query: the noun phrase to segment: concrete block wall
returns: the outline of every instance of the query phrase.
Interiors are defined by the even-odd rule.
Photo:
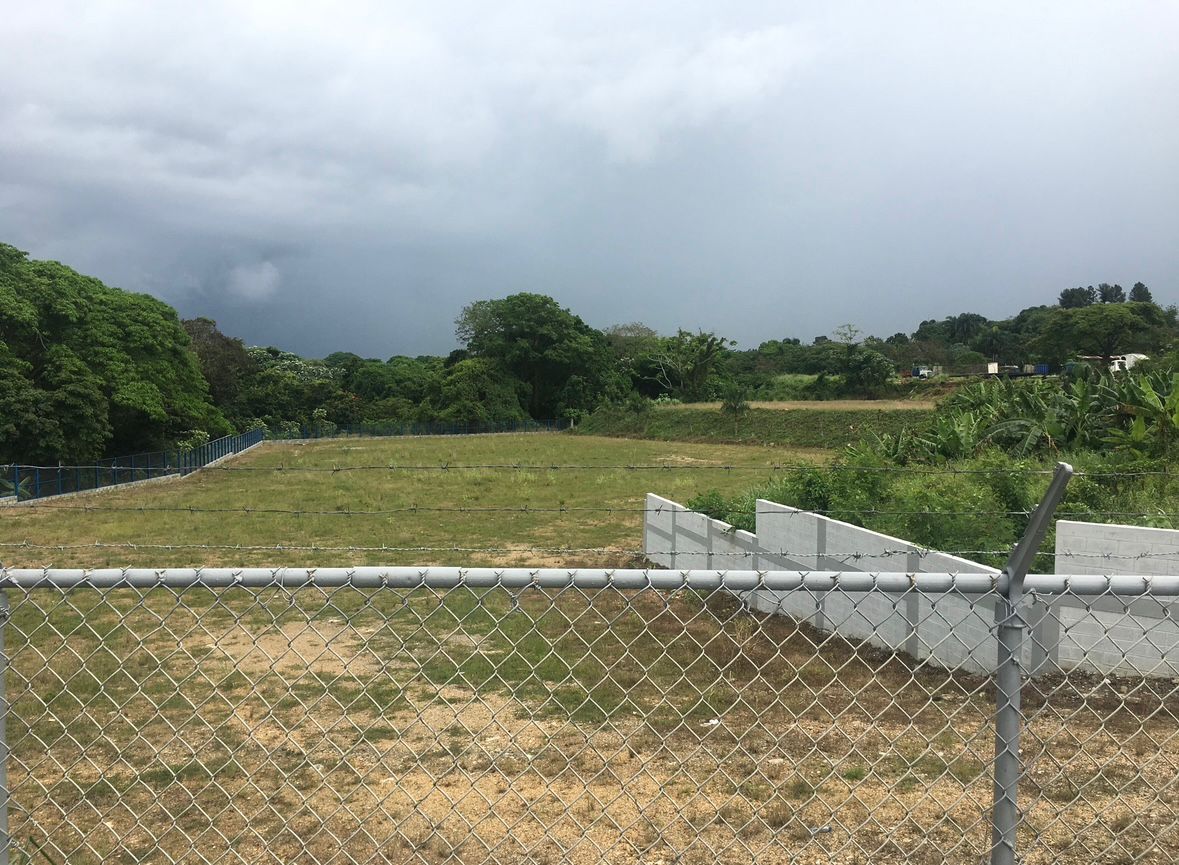
[[[662,497],[648,494],[643,546],[651,562],[671,569],[739,569],[826,570],[873,572],[997,572],[975,562],[925,550],[909,542],[767,500],[757,500],[756,533],[743,532]],[[950,668],[984,673],[993,667],[996,651],[993,633],[994,599],[961,597],[951,594],[937,596],[899,595],[880,592],[850,594],[805,590],[778,592],[762,590],[744,593],[743,600],[757,611],[789,616],[817,628],[892,651],[902,651]]]
[[[756,533],[743,532],[658,496],[648,495],[644,543],[650,561],[668,568],[818,570],[874,572],[943,572],[999,573],[992,568],[823,516],[765,500],[757,501]],[[995,629],[995,596],[868,593],[858,594],[801,590],[790,592],[757,591],[744,593],[744,601],[759,611],[788,616],[823,630],[932,662],[946,668],[981,673],[993,671],[997,652]],[[1030,628],[1022,662],[1032,676],[1078,668],[1107,675],[1179,676],[1179,603],[1137,598],[1032,598],[1025,603],[1024,616]],[[1179,574],[1179,531],[1061,522],[1057,525],[1057,573]]]
[[[751,533],[735,529],[728,524],[693,511],[675,502],[649,493],[646,500],[646,518],[644,522],[644,548],[646,557],[654,563],[667,568],[686,569],[757,569],[758,544],[756,536]]]
[[[1052,614],[1059,624],[1058,663],[1062,669],[1080,669],[1105,674],[1179,676],[1179,601],[1106,596],[1097,598],[1067,597],[1051,601]],[[1056,527],[1055,572],[1061,574],[1130,575],[1179,575],[1179,530],[1059,520]]]
[[[1059,520],[1056,526],[1056,573],[1067,574],[1124,575],[1173,575],[1179,573],[1179,530]]]
[[[953,669],[984,673],[993,668],[997,652],[993,631],[994,599],[945,594],[937,596],[875,592],[854,595],[835,592],[755,592],[749,603],[758,610],[789,615],[817,627],[891,651],[897,651]],[[757,540],[774,566],[784,569],[809,569],[868,572],[945,572],[998,573],[993,569],[968,560],[926,550],[907,541],[813,513],[760,499],[757,503]]]

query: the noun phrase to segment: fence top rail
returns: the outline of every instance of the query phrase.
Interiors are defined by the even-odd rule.
[[[1001,574],[959,572],[933,573],[754,570],[688,570],[585,568],[481,568],[421,566],[368,566],[364,567],[118,568],[84,569],[48,568],[0,568],[0,589],[145,588],[332,588],[348,586],[358,588],[580,588],[659,589],[813,591],[958,594],[979,595],[1007,591],[1007,577]],[[1107,595],[1179,597],[1179,576],[1125,575],[1056,575],[1028,575],[1023,592],[1047,595]]]

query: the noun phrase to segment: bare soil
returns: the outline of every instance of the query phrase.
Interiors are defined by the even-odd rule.
[[[372,595],[324,593],[313,602],[280,595],[219,597],[203,609],[168,594],[87,606],[21,600],[9,636],[14,839],[26,853],[41,846],[51,862],[148,862],[691,863],[976,863],[986,858],[990,841],[992,685],[988,680],[925,668],[809,630],[784,618],[746,615],[728,597],[566,592],[521,597],[414,594],[383,606]],[[1062,676],[1028,689],[1026,704],[1023,861],[1171,863],[1179,850],[1179,701],[1172,682],[1105,683]],[[77,672],[83,665],[101,681],[97,688]]]

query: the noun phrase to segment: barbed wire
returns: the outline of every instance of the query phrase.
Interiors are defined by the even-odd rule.
[[[234,507],[213,507],[154,505],[51,504],[36,500],[26,500],[2,509],[17,512],[24,510],[71,510],[91,512],[180,513],[352,517],[384,516],[421,513],[452,513],[475,514],[506,513],[534,514],[550,513],[661,514],[697,512],[667,507],[582,506],[578,505],[537,506],[527,504],[515,506],[458,506],[412,505],[388,508],[355,510],[344,508],[327,510],[240,506]],[[1030,510],[899,510],[864,508],[802,509],[790,508],[785,510],[737,509],[728,510],[726,514],[746,516],[772,515],[794,517],[843,515],[908,516],[927,516],[1028,517]],[[1086,510],[1082,511],[1057,511],[1055,516],[1062,519],[1099,516],[1179,520],[1179,512],[1145,511]]]
[[[52,550],[56,551],[116,549],[166,551],[200,550],[213,551],[270,552],[395,553],[483,553],[506,554],[534,553],[553,554],[603,554],[645,556],[692,556],[711,555],[718,558],[791,557],[811,557],[857,559],[913,555],[922,558],[939,555],[964,556],[1005,556],[1011,554],[1011,547],[988,549],[962,549],[900,548],[868,551],[767,549],[710,551],[697,549],[648,550],[631,547],[592,547],[508,546],[414,545],[410,546],[388,545],[371,546],[292,543],[256,544],[152,543],[127,542],[44,543],[27,540],[0,542],[0,549]],[[1037,555],[1055,558],[1080,558],[1118,560],[1179,559],[1179,551],[1147,552],[1124,554],[1074,550],[1044,550]]]
[[[970,468],[919,466],[870,466],[839,464],[830,465],[790,463],[751,464],[689,463],[538,463],[509,462],[505,463],[371,464],[320,466],[302,466],[283,464],[268,466],[249,466],[226,464],[203,466],[199,471],[231,473],[329,473],[384,471],[393,472],[447,472],[492,470],[509,471],[625,471],[644,472],[703,471],[751,471],[800,472],[817,470],[856,473],[888,473],[922,475],[997,475],[1051,476],[1055,469],[1011,466],[990,468]],[[119,464],[95,465],[55,465],[9,464],[0,466],[0,470],[14,468],[49,472],[64,471],[123,471],[176,473],[180,467]],[[1177,473],[1164,470],[1144,470],[1140,471],[1077,471],[1075,476],[1094,478],[1176,477]]]

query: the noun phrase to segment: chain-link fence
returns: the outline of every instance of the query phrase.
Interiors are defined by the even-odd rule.
[[[1070,472],[1062,466],[1002,572],[900,546],[849,557],[830,527],[805,569],[789,569],[800,548],[753,546],[721,550],[711,528],[691,547],[691,520],[658,535],[665,508],[647,509],[646,556],[673,569],[368,567],[324,568],[0,569],[0,840],[0,863],[416,862],[421,863],[1090,862],[1171,863],[1179,854],[1179,576],[1092,573],[1026,576]],[[295,545],[226,548],[244,555],[309,551],[357,558],[359,548]],[[174,554],[169,544],[85,544],[101,554]],[[371,548],[383,556],[443,552],[424,546]],[[409,508],[381,504],[371,515],[404,519]],[[38,554],[71,555],[66,544],[36,547]],[[490,506],[464,509],[484,520],[498,512]],[[280,514],[307,520],[306,504]]]
[[[12,611],[5,625],[9,814],[15,862],[517,863],[532,862],[980,862],[992,856],[995,815],[997,677],[949,670],[813,627],[792,616],[750,609],[750,591],[792,599],[840,593],[851,618],[870,600],[923,597],[922,616],[938,618],[941,601],[995,603],[1012,589],[1007,575],[356,568],[313,570],[0,570]],[[1171,863],[1179,850],[1179,686],[1153,669],[1118,678],[1096,676],[1079,667],[1016,682],[1022,700],[1017,843],[1021,861]],[[1179,589],[1177,579],[1030,577],[1024,589],[1042,599],[1072,599],[1060,629],[1076,626],[1078,604],[1113,630],[1134,604],[1166,606]]]

